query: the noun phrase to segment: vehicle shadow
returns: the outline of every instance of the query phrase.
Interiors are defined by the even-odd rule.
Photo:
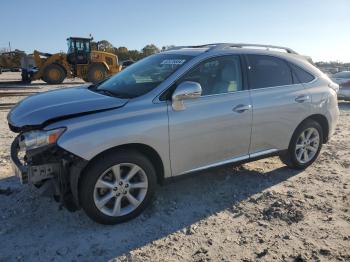
[[[25,254],[30,261],[31,256],[36,257],[38,253],[44,259],[55,257],[55,261],[62,259],[92,260],[95,256],[104,261],[125,254],[132,250],[149,244],[158,239],[166,237],[174,232],[188,227],[200,221],[225,210],[234,216],[234,206],[253,195],[280,183],[296,175],[300,172],[283,167],[264,173],[243,168],[226,167],[200,173],[160,187],[156,190],[156,196],[150,207],[146,209],[142,215],[131,221],[113,226],[105,226],[94,223],[81,211],[71,213],[64,209],[57,211],[57,204],[52,201],[38,196],[32,197],[33,193],[18,184],[17,189],[21,191],[8,196],[0,196],[0,209],[4,208],[4,203],[8,200],[7,208],[11,209],[11,205],[23,205],[17,209],[17,216],[10,216],[4,224],[13,225],[8,234],[2,236],[8,239],[3,243],[1,248],[13,249],[15,256]],[[12,177],[6,181],[0,181],[0,185],[5,185],[14,181]],[[18,195],[11,201],[12,195]]]

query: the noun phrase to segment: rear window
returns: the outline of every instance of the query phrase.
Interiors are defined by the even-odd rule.
[[[331,77],[338,78],[350,78],[350,71],[344,71],[336,73]]]
[[[314,78],[314,76],[313,75],[309,73],[297,66],[293,64],[290,64],[291,68],[292,68],[293,80],[294,83],[306,83],[311,82]]]
[[[262,88],[289,85],[293,84],[292,73],[290,68],[287,63],[283,60],[275,57],[262,55],[247,55],[248,59],[249,68],[248,72],[249,78],[249,84],[251,89],[258,89]]]

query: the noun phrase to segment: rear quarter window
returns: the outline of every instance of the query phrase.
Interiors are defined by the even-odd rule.
[[[293,82],[297,84],[298,83],[306,83],[310,82],[316,78],[311,74],[307,72],[303,69],[291,63],[290,62],[290,66],[292,70],[293,80]]]

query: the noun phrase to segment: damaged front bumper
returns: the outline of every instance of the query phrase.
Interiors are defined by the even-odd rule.
[[[70,210],[74,210],[79,207],[78,188],[78,183],[81,172],[87,164],[87,161],[70,153],[55,145],[39,149],[27,151],[22,161],[19,156],[20,151],[19,140],[19,136],[16,137],[11,146],[11,162],[14,173],[20,180],[22,184],[31,184],[39,188],[42,194],[59,197],[62,203]]]
[[[18,156],[20,150],[18,137],[16,137],[11,146],[11,162],[13,170],[15,174],[20,180],[21,184],[27,184],[28,182],[35,185],[41,182],[55,177],[55,174],[59,174],[61,167],[61,163],[54,163],[38,165],[26,165],[21,162]]]

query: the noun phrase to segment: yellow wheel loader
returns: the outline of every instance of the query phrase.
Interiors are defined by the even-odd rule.
[[[117,73],[123,68],[119,65],[117,56],[111,53],[100,51],[91,50],[91,44],[92,38],[71,37],[67,39],[68,50],[67,54],[63,53],[52,54],[44,53],[35,50],[32,55],[26,56],[22,59],[22,81],[27,82],[41,79],[49,84],[61,84],[65,78],[69,78],[78,77],[87,82],[97,83],[112,75]]]

